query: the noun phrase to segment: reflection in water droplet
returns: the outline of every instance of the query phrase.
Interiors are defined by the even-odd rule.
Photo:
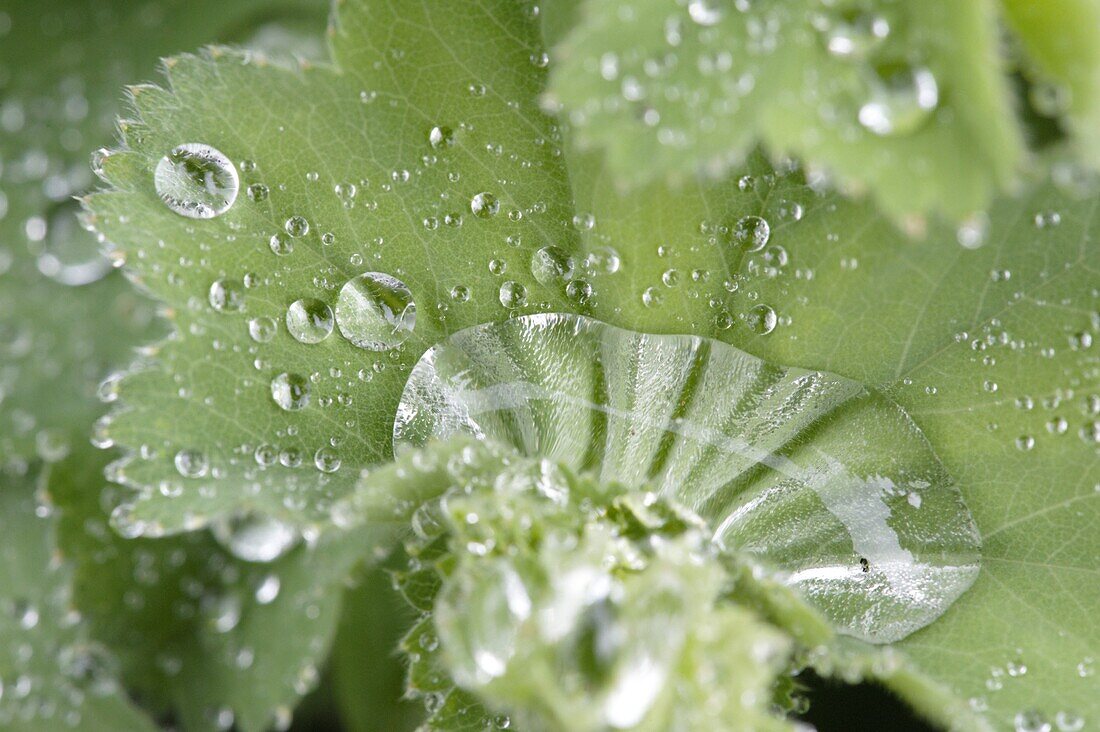
[[[291,304],[287,311],[285,320],[288,332],[298,341],[305,344],[315,344],[321,342],[331,334],[334,326],[334,318],[332,310],[328,305],[321,301],[313,298],[302,298]]]
[[[201,477],[207,474],[209,465],[205,454],[200,451],[194,450],[181,450],[174,456],[174,465],[181,476],[189,478],[194,478]]]
[[[494,216],[499,212],[500,204],[496,197],[492,193],[482,192],[474,196],[471,201],[470,206],[472,213],[479,218],[489,218]]]
[[[397,347],[407,339],[416,325],[416,306],[411,292],[405,284],[391,275],[377,272],[367,272],[348,281],[340,290],[335,310],[336,321],[342,335],[355,346],[374,351],[388,350]]]
[[[239,180],[237,172],[232,163],[223,153],[205,144],[187,143],[176,147],[158,162],[154,176],[154,183],[157,194],[172,211],[189,218],[210,219],[227,211],[235,202],[239,189]]]
[[[251,562],[271,562],[283,555],[299,541],[300,536],[294,527],[271,517],[252,513],[213,523],[211,527],[214,536],[218,542],[239,559]]]
[[[310,399],[310,386],[308,381],[300,375],[284,372],[273,378],[270,385],[271,393],[276,404],[283,409],[289,411],[296,411],[308,406]]]
[[[527,301],[527,290],[525,286],[520,283],[510,280],[503,283],[500,287],[498,295],[501,305],[507,308],[516,308],[523,307]]]
[[[267,317],[252,318],[249,322],[249,333],[251,338],[258,343],[266,343],[271,341],[274,337],[277,331],[277,323],[273,318]]]
[[[939,91],[935,77],[927,68],[901,63],[889,63],[876,66],[869,82],[869,99],[859,108],[858,119],[860,124],[875,134],[882,136],[911,134],[921,127],[931,115],[939,101]]]
[[[454,134],[450,127],[444,126],[434,126],[429,133],[429,143],[433,149],[438,149],[450,147],[454,144]]]
[[[580,316],[541,314],[461,330],[427,352],[413,369],[398,408],[394,431],[395,450],[458,433],[483,436],[582,471],[594,449],[602,456],[595,475],[600,481],[647,486],[701,514],[721,544],[753,555],[780,581],[800,591],[845,633],[874,642],[893,642],[932,622],[975,581],[980,561],[978,532],[958,490],[916,426],[898,406],[853,380],[822,372],[775,366],[723,343],[686,336],[656,336],[621,330]],[[526,364],[554,364],[554,368],[528,370]]]

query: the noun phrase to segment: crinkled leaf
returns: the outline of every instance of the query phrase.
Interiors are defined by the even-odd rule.
[[[869,193],[895,218],[937,211],[959,218],[985,208],[993,193],[1012,180],[1022,147],[998,53],[998,21],[992,2],[959,3],[948,0],[908,3],[883,1],[822,3],[819,7],[800,2],[735,3],[719,0],[586,0],[574,11],[575,27],[555,49],[549,100],[563,107],[578,146],[601,149],[607,157],[610,183],[626,188],[666,179],[689,187],[696,172],[723,175],[746,159],[758,142],[777,155],[798,155],[845,187]],[[555,33],[564,21],[553,19]]]
[[[561,301],[559,288],[540,284],[530,273],[532,251],[550,244],[569,247],[569,194],[549,122],[535,107],[542,73],[530,60],[538,45],[537,30],[526,14],[505,3],[474,7],[358,1],[342,6],[333,39],[336,67],[290,70],[222,50],[174,59],[169,65],[169,88],[139,87],[132,98],[140,121],[123,129],[128,149],[107,158],[103,169],[114,190],[94,197],[90,204],[97,229],[118,246],[131,275],[167,306],[176,333],[156,348],[145,369],[128,376],[119,387],[122,405],[104,432],[132,453],[115,477],[137,490],[135,503],[120,520],[137,533],[153,534],[199,526],[238,511],[257,510],[300,524],[323,516],[332,498],[347,492],[359,468],[388,457],[391,418],[408,367],[426,346],[456,328]],[[297,341],[287,329],[288,306],[310,297],[333,309],[346,282],[368,271],[389,274],[408,286],[416,309],[415,325],[404,344],[384,352],[355,346],[354,302],[325,340],[313,345]],[[240,170],[241,191],[234,206],[218,218],[197,221],[177,214],[158,198],[153,171],[170,150],[191,141],[220,149]],[[273,399],[272,380],[289,373],[302,408],[287,412]],[[204,469],[182,475],[174,463],[180,452],[200,456]],[[249,321],[275,332],[252,339]],[[227,292],[221,312],[210,305]]]
[[[48,505],[39,502],[40,488],[50,469],[38,464],[19,475],[12,469],[0,470],[0,530],[4,538],[0,553],[0,728],[14,732],[75,728],[106,732],[114,730],[154,730],[156,726],[130,703],[118,680],[117,662],[109,650],[91,639],[71,601],[70,570],[54,553],[52,542],[56,522]]]

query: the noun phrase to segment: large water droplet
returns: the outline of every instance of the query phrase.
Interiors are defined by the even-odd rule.
[[[171,210],[183,216],[199,219],[209,219],[224,213],[233,205],[239,190],[239,177],[231,161],[222,153],[211,146],[199,143],[186,143],[176,147],[158,162],[154,176],[155,191]]]
[[[315,344],[321,342],[331,334],[334,326],[334,319],[332,310],[325,302],[312,298],[302,298],[291,304],[287,311],[286,318],[287,331],[298,341],[305,344]]]
[[[336,321],[342,335],[353,344],[364,349],[379,351],[392,349],[404,342],[413,331],[416,321],[416,307],[410,290],[404,283],[388,274],[373,272],[367,272],[350,280],[341,288],[335,310]]]
[[[238,558],[250,562],[271,562],[283,555],[299,541],[300,536],[294,527],[271,517],[259,514],[249,513],[212,524],[211,529],[217,541]]]
[[[310,386],[308,380],[300,375],[284,372],[273,378],[270,385],[271,392],[273,399],[278,406],[287,411],[294,411],[299,410],[307,406],[310,400]]]
[[[901,63],[887,63],[876,66],[869,84],[869,100],[859,109],[858,118],[860,124],[877,135],[883,136],[911,134],[922,126],[938,105],[939,97],[938,85],[934,76],[927,68]]]
[[[836,375],[774,365],[718,341],[682,336],[661,336],[630,332],[577,316],[541,313],[459,331],[428,351],[413,369],[398,408],[394,431],[395,450],[458,433],[499,440],[527,455],[554,459],[575,470],[592,470],[600,482],[643,485],[694,510],[709,523],[716,542],[754,556],[780,581],[799,591],[843,632],[873,642],[893,642],[935,620],[972,584],[980,569],[979,536],[959,491],[917,427],[897,405],[859,383]],[[585,462],[593,453],[601,456],[595,469]]]

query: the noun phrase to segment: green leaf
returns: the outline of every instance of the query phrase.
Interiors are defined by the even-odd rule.
[[[584,181],[601,181],[602,169],[590,156],[573,155],[570,174],[579,183],[578,205],[596,218],[585,247],[615,247],[622,259],[621,286],[598,289],[594,314],[623,327],[714,336],[772,362],[832,371],[887,393],[909,413],[958,484],[983,538],[982,570],[974,586],[939,620],[900,643],[909,673],[939,682],[996,727],[1011,727],[1017,715],[1036,711],[1052,723],[1059,712],[1091,719],[1100,715],[1089,660],[1097,658],[1100,636],[1081,609],[1097,603],[1092,575],[1100,548],[1091,529],[1099,504],[1095,428],[1100,378],[1096,362],[1097,310],[1096,196],[1080,199],[1049,184],[1036,184],[1020,198],[1000,201],[990,210],[988,228],[960,247],[953,230],[935,229],[920,243],[909,241],[867,207],[812,192],[797,170],[774,173],[753,166],[743,193],[730,184],[702,186],[693,195],[669,193],[657,186],[625,195]],[[771,223],[769,243],[759,252],[745,252],[727,239],[732,225],[745,214],[759,215]],[[924,711],[939,707],[944,724],[963,724],[910,679],[894,688]],[[775,329],[763,336],[751,328],[753,310],[763,304],[776,310]],[[651,286],[664,297],[648,308],[642,295]],[[670,288],[661,281],[670,269],[681,274]],[[664,258],[651,256],[659,245],[667,249]]]
[[[290,723],[294,703],[317,683],[320,669],[336,631],[346,582],[356,565],[382,541],[375,533],[361,531],[321,538],[315,546],[297,546],[272,562],[244,562],[203,531],[160,540],[121,538],[111,530],[101,506],[109,504],[118,487],[91,490],[101,485],[102,460],[91,454],[80,464],[73,458],[49,481],[50,496],[63,507],[59,545],[76,568],[74,593],[96,636],[119,655],[125,680],[153,709],[176,714],[187,729],[215,729],[234,722],[241,730],[261,730]]]
[[[336,67],[290,70],[219,49],[169,62],[170,88],[138,87],[132,93],[139,121],[123,128],[128,150],[108,156],[102,167],[114,190],[93,197],[89,205],[97,228],[127,258],[127,272],[165,304],[176,333],[153,350],[146,365],[119,384],[120,404],[104,433],[131,453],[113,477],[136,490],[135,501],[118,519],[132,533],[154,535],[201,526],[252,510],[298,525],[324,519],[332,499],[348,492],[359,469],[388,457],[391,418],[408,367],[425,347],[457,328],[563,302],[559,286],[542,284],[530,274],[531,253],[545,245],[571,246],[569,194],[550,123],[535,106],[542,73],[529,59],[538,46],[537,29],[510,4],[461,9],[437,4],[351,2],[342,8],[333,39]],[[228,213],[198,221],[177,214],[158,197],[153,174],[165,154],[189,141],[212,145],[240,168],[240,194]],[[349,280],[368,272],[385,273],[407,285],[416,308],[415,325],[402,345],[384,352],[356,346],[376,339],[359,337],[352,301],[341,308],[339,294]],[[298,341],[286,328],[288,308],[302,298],[320,301],[311,305],[325,340],[312,344]],[[173,463],[183,452],[188,470],[185,478]],[[325,307],[336,310],[335,328]]]
[[[10,466],[0,472],[0,527],[4,540],[0,553],[0,726],[13,732],[75,728],[106,732],[113,730],[155,730],[155,725],[129,702],[118,681],[116,660],[107,649],[90,639],[77,611],[71,605],[70,570],[53,552],[52,541],[55,523],[50,506],[39,501],[40,488],[50,469],[39,463],[19,474]]]
[[[998,22],[991,2],[958,3],[945,0],[918,3],[844,2],[809,8],[802,2],[739,3],[699,0],[674,4],[661,0],[587,0],[580,5],[574,30],[555,48],[549,100],[564,109],[576,145],[605,152],[612,184],[631,188],[660,179],[689,187],[697,172],[722,177],[745,160],[758,142],[777,155],[800,156],[844,188],[870,194],[890,214],[898,219],[937,211],[958,219],[985,208],[993,194],[1012,180],[1023,149],[998,55]],[[556,35],[563,22],[551,8],[551,31]]]

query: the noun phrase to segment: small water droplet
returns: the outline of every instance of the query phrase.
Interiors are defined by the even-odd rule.
[[[499,212],[500,204],[496,197],[492,194],[487,192],[477,193],[471,200],[470,207],[473,214],[480,218],[489,218],[494,216]]]
[[[454,134],[451,128],[444,126],[435,126],[430,130],[428,138],[430,146],[434,149],[438,149],[450,147],[454,144]]]
[[[209,467],[207,458],[202,451],[186,449],[178,451],[174,458],[174,465],[181,476],[188,478],[198,478],[206,475]]]
[[[878,64],[869,83],[869,100],[859,108],[858,119],[860,124],[876,135],[885,136],[910,134],[922,126],[939,104],[939,91],[935,76],[926,68],[902,62]]]
[[[334,326],[334,317],[332,309],[325,303],[313,298],[302,298],[291,304],[287,311],[285,320],[288,332],[298,341],[305,344],[315,344],[321,342],[331,334]]]
[[[763,249],[770,239],[770,224],[760,216],[748,215],[739,219],[734,226],[732,236],[734,243],[747,251],[754,252]]]
[[[377,272],[368,272],[351,279],[343,285],[338,296],[335,312],[337,325],[342,335],[355,346],[369,350],[380,351],[392,349],[404,342],[412,332],[416,323],[416,306],[411,292],[405,284],[391,275]]]
[[[776,312],[771,306],[764,304],[758,304],[749,310],[746,314],[746,323],[751,331],[759,335],[765,335],[771,333],[775,328],[778,320]]]
[[[311,388],[307,379],[297,374],[284,372],[273,378],[270,387],[272,396],[276,404],[283,409],[289,411],[299,410],[309,405]]]
[[[267,317],[258,317],[249,320],[249,335],[256,343],[268,343],[273,339],[277,331],[277,323],[273,318]]]
[[[314,459],[314,465],[320,472],[327,473],[334,473],[340,468],[342,461],[338,454],[334,449],[327,447],[322,447],[315,452]]]
[[[210,219],[227,211],[235,202],[239,188],[239,178],[233,164],[223,153],[208,145],[197,143],[188,143],[176,147],[159,161],[154,174],[154,183],[157,194],[172,211],[189,218]]]
[[[689,16],[693,22],[703,26],[711,26],[716,24],[723,18],[723,11],[717,0],[691,0],[688,5],[688,10]]]
[[[500,287],[498,295],[501,305],[507,308],[516,308],[524,306],[527,300],[527,291],[525,286],[517,282],[509,280],[504,282]]]
[[[310,225],[308,220],[301,216],[295,216],[288,218],[284,223],[284,229],[289,236],[296,238],[304,237],[310,232]]]
[[[249,199],[254,202],[261,202],[266,200],[269,196],[269,188],[265,184],[259,183],[249,185],[246,190]]]
[[[538,283],[545,285],[549,285],[555,282],[571,279],[574,269],[574,262],[567,252],[556,246],[547,246],[538,250],[532,255],[531,264],[531,272]]]
[[[209,303],[214,310],[220,312],[241,312],[244,308],[244,291],[242,283],[225,278],[220,278],[212,283],[209,289],[208,296]]]

